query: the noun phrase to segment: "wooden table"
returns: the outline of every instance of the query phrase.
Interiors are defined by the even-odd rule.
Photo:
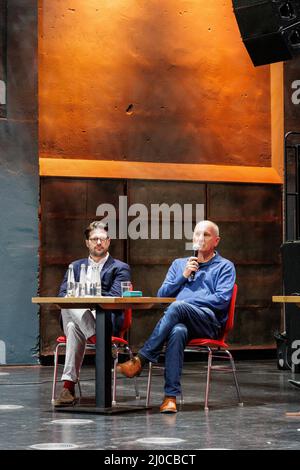
[[[275,303],[294,303],[298,305],[300,308],[300,296],[289,295],[285,295],[283,296],[272,296],[272,301]]]
[[[127,308],[142,310],[150,309],[154,306],[165,304],[169,304],[175,301],[175,298],[143,297],[62,297],[33,297],[32,303],[43,305],[48,304],[54,305],[61,309],[64,308],[84,308],[96,310],[96,334],[97,338],[96,347],[96,378],[95,388],[96,390],[96,406],[81,406],[57,408],[58,411],[86,412],[103,414],[145,409],[145,407],[139,407],[135,406],[129,407],[112,406],[111,379],[111,342],[112,328],[110,311],[118,309],[123,310]]]

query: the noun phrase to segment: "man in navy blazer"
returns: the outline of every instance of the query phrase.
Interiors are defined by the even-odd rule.
[[[80,276],[81,265],[84,264],[87,271],[87,282],[91,281],[91,271],[96,269],[97,274],[101,280],[101,294],[104,296],[121,296],[121,282],[126,281],[130,281],[130,269],[127,264],[113,258],[109,253],[110,240],[107,225],[95,220],[89,225],[85,231],[85,242],[89,252],[89,257],[84,259],[77,260],[72,263],[73,267],[75,282],[79,282]],[[83,359],[87,340],[95,344],[96,340],[95,333],[95,312],[88,309],[61,309],[63,329],[67,339],[65,362],[62,378],[64,385],[59,397],[54,404],[58,406],[72,405],[75,401],[75,384],[78,380],[79,374]],[[118,336],[123,322],[123,312],[118,309],[112,312],[112,330],[114,336]],[[67,295],[67,281],[68,273],[66,273],[60,287],[59,296],[63,297]]]

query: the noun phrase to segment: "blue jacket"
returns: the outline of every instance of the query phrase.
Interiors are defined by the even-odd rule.
[[[206,263],[200,263],[199,269],[195,274],[194,280],[185,278],[183,274],[188,258],[176,259],[172,264],[163,283],[158,292],[158,297],[174,297],[178,300],[184,301],[202,309],[208,309],[213,312],[223,327],[227,319],[228,309],[232,294],[236,276],[235,268],[232,262],[222,257],[217,253],[211,260]]]
[[[121,261],[114,259],[110,254],[102,269],[100,274],[101,280],[102,296],[121,297],[121,281],[130,281],[131,279],[130,269],[129,265]],[[82,263],[88,266],[88,258],[77,260],[72,263],[73,265],[75,282],[79,282],[80,276],[80,268]],[[67,277],[68,273],[67,271],[61,284],[58,296],[63,297],[67,294]]]

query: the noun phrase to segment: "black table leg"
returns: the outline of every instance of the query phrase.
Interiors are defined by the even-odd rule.
[[[112,406],[111,371],[112,361],[111,337],[112,333],[111,312],[108,310],[103,310],[99,305],[96,309],[96,356],[95,360],[96,372],[96,380],[95,389],[96,399],[94,404],[80,404],[70,407],[63,407],[55,408],[55,411],[64,412],[107,414],[123,413],[138,411],[149,409],[149,407],[141,406]]]
[[[99,307],[96,309],[96,339],[97,337],[96,347],[96,407],[103,408],[107,408],[111,407],[112,398],[111,383],[111,365],[112,361],[111,346],[111,336],[112,332],[111,315],[110,311],[105,311]]]

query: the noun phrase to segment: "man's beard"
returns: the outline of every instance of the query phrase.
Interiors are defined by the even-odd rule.
[[[93,250],[91,253],[92,256],[97,257],[104,257],[106,254],[108,252],[103,249],[98,250],[94,249]]]

